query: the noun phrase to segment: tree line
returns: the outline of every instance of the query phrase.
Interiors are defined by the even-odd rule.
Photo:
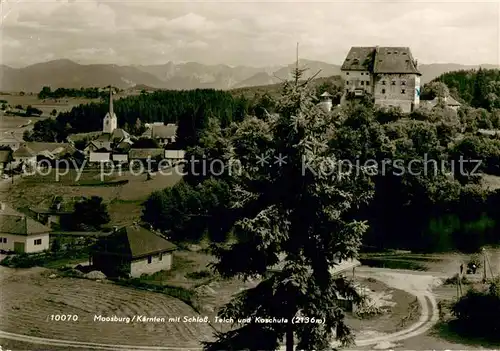
[[[102,88],[93,87],[87,88],[81,87],[80,89],[68,88],[57,88],[56,90],[52,91],[51,87],[45,85],[38,94],[38,99],[48,99],[46,98],[58,99],[66,97],[78,98],[93,99],[97,99],[101,98],[105,99],[109,97],[109,91]],[[120,90],[116,89],[114,90],[117,92]]]
[[[118,118],[118,126],[130,132],[140,121],[140,124],[155,122],[172,123],[178,123],[181,143],[191,143],[190,139],[202,126],[199,118],[194,116],[216,116],[225,125],[240,120],[248,113],[262,115],[265,108],[272,110],[273,106],[267,95],[256,95],[251,99],[241,96],[235,96],[228,92],[209,89],[199,89],[187,91],[158,91],[151,93],[125,97],[114,101],[114,111]],[[36,122],[33,131],[28,137],[31,141],[58,142],[66,141],[67,135],[102,130],[102,121],[109,108],[109,103],[103,100],[102,102],[93,102],[73,107],[69,112],[60,112],[55,119],[48,119]]]
[[[462,70],[445,73],[432,80],[432,82],[443,82],[450,90],[451,95],[465,103],[473,107],[486,109],[490,111],[494,109],[500,109],[500,70],[496,69],[485,69],[481,68],[477,70]]]

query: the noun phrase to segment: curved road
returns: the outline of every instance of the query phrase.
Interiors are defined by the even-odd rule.
[[[434,326],[437,322],[439,318],[437,302],[431,290],[441,276],[439,273],[434,274],[427,272],[423,273],[412,271],[360,267],[356,275],[362,277],[370,277],[379,280],[392,287],[403,290],[416,296],[421,306],[421,315],[419,321],[403,330],[390,334],[372,338],[356,340],[356,346],[368,346],[377,344],[383,342],[398,342],[424,333]],[[189,351],[187,350],[198,351],[202,349],[170,347],[121,345],[116,345],[43,338],[17,334],[0,331],[0,338],[35,344],[44,345],[95,350],[115,350],[148,351],[154,350],[161,351],[176,351],[178,350]],[[283,346],[279,351],[286,350]]]

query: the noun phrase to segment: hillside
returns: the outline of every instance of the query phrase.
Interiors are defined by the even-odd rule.
[[[295,63],[281,66],[258,67],[218,65],[206,65],[194,62],[182,63],[178,64],[171,62],[161,65],[143,66],[139,65],[125,66],[99,64],[83,65],[65,59],[61,59],[32,65],[22,68],[12,68],[4,65],[0,66],[0,91],[12,91],[39,92],[43,86],[50,86],[53,90],[58,88],[103,87],[110,85],[123,89],[128,89],[138,85],[143,85],[153,88],[161,89],[186,90],[201,88],[223,89],[223,90],[253,86],[260,86],[278,83],[282,80],[288,78],[290,71],[295,67]],[[307,78],[319,72],[318,77],[326,77],[338,75],[340,71],[340,65],[323,62],[303,59],[299,61],[300,67],[307,67],[304,77]],[[423,74],[422,83],[428,82],[444,73],[457,70],[479,68],[475,66],[468,66],[450,63],[451,64],[423,64],[418,67]],[[491,64],[483,67],[493,67]]]

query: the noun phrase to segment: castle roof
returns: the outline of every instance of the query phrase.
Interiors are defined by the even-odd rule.
[[[421,75],[417,68],[416,62],[413,58],[409,47],[352,47],[349,52],[340,70],[346,71],[349,70],[368,71],[375,74],[414,74]]]

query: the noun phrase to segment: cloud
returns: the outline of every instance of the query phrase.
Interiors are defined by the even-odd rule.
[[[496,2],[470,3],[463,1],[400,1],[396,2],[368,1],[280,2],[258,0],[253,2],[218,2],[214,1],[180,2],[161,0],[136,1],[132,0],[110,1],[77,0],[71,1],[8,2],[2,25],[3,62],[8,63],[31,64],[46,58],[69,58],[83,63],[160,64],[169,61],[195,61],[211,64],[219,63],[253,65],[269,65],[289,63],[294,59],[296,41],[300,42],[300,56],[340,64],[351,45],[386,45],[409,46],[420,62],[499,63],[499,6]]]

